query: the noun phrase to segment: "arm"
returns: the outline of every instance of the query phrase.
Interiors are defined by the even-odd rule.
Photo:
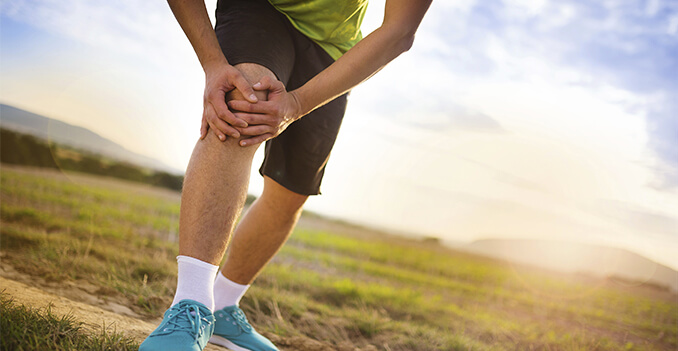
[[[206,80],[204,96],[204,108],[201,129],[201,138],[205,137],[208,127],[212,129],[222,141],[229,135],[236,138],[241,135],[234,127],[246,127],[247,123],[234,115],[228,108],[225,101],[226,93],[234,89],[238,90],[251,102],[256,103],[257,99],[247,80],[242,76],[240,72],[228,63],[221,50],[207,13],[204,0],[168,0],[169,5],[177,20],[190,42],[201,64],[206,76]]]
[[[269,101],[252,104],[242,101],[230,101],[229,105],[232,109],[243,111],[235,114],[253,126],[246,128],[239,128],[243,135],[253,135],[253,137],[241,141],[241,146],[252,145],[278,135],[289,124],[351,89],[376,73],[388,63],[410,48],[414,39],[414,35],[432,0],[387,0],[383,22],[381,26],[358,43],[334,63],[299,88],[289,93],[284,91],[284,86],[279,82],[263,81],[253,86],[257,90],[269,90]],[[269,129],[261,125],[272,126]]]

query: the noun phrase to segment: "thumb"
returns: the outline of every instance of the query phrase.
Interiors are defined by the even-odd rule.
[[[247,101],[253,103],[257,103],[258,99],[254,93],[254,91],[247,80],[241,75],[238,75],[233,83],[237,90],[240,91]]]
[[[284,84],[278,80],[274,78],[267,76],[263,76],[259,82],[253,85],[254,89],[259,91],[264,90],[268,90],[272,93],[278,93],[284,90],[285,88]]]
[[[260,81],[254,84],[253,87],[255,90],[260,91],[267,90],[271,89],[271,85],[272,81],[270,77],[269,76],[265,76],[260,79]]]

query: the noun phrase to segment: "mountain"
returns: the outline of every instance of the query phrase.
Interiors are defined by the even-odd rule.
[[[527,240],[487,239],[475,241],[460,248],[470,252],[521,264],[525,264],[553,270],[571,273],[582,273],[602,277],[615,277],[641,283],[651,283],[670,288],[673,292],[678,292],[678,271],[658,263],[633,252],[623,249],[591,245],[543,240]]]
[[[176,174],[182,172],[157,160],[128,150],[120,145],[85,128],[76,126],[4,104],[0,104],[0,127],[32,135],[40,138],[76,148],[85,151],[144,167]]]

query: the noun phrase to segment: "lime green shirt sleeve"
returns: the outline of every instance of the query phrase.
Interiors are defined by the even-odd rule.
[[[274,7],[288,18],[293,26],[303,34],[315,42],[329,54],[335,61],[362,39],[360,28],[369,0],[268,0]]]

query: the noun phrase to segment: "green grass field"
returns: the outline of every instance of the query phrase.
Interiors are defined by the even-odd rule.
[[[299,228],[258,280],[243,301],[243,307],[258,328],[286,337],[304,335],[331,345],[363,347],[373,345],[380,350],[676,350],[678,346],[678,302],[675,295],[649,287],[620,285],[610,281],[551,273],[534,269],[518,268],[501,262],[446,249],[434,244],[387,236],[359,236]],[[121,302],[149,319],[157,318],[169,304],[175,287],[179,201],[178,193],[83,175],[66,176],[57,172],[35,171],[3,166],[1,174],[1,248],[3,260],[21,272],[54,281],[87,281],[100,287],[99,293]]]

